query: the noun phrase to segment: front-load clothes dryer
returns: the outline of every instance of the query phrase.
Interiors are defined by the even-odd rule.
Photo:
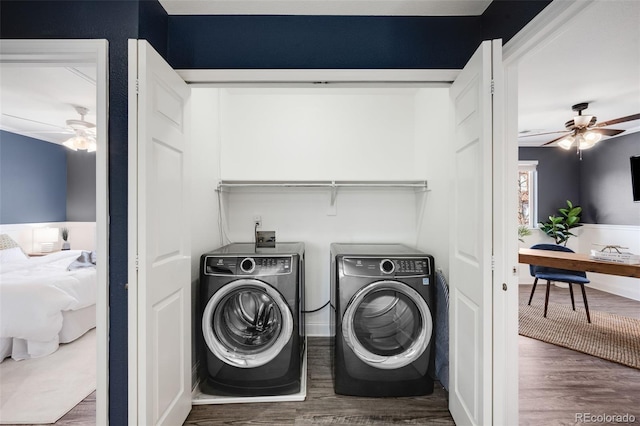
[[[333,310],[331,317],[332,341],[331,355],[334,389],[337,394],[374,397],[426,395],[432,393],[434,384],[432,376],[434,363],[433,324],[435,279],[433,257],[404,245],[396,244],[345,244],[333,243],[331,247],[331,306]]]
[[[257,248],[251,243],[234,243],[201,256],[200,301],[201,326],[200,375],[200,390],[203,394],[226,396],[263,396],[296,394],[301,391],[301,375],[305,341],[304,325],[302,319],[304,295],[304,243],[277,243],[274,248]]]

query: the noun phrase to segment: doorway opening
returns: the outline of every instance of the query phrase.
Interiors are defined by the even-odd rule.
[[[97,254],[95,261],[95,275],[92,287],[94,301],[90,312],[83,312],[89,321],[95,321],[95,330],[86,333],[83,338],[91,333],[95,333],[94,361],[88,363],[95,377],[96,403],[95,417],[97,424],[108,424],[108,273],[108,205],[107,169],[108,147],[108,113],[107,109],[108,89],[108,44],[106,40],[0,40],[0,68],[20,81],[24,91],[37,89],[37,93],[20,93],[13,91],[3,91],[2,100],[3,108],[2,122],[3,130],[19,136],[21,142],[41,144],[55,143],[57,131],[64,135],[71,130],[65,126],[70,122],[77,124],[82,117],[78,117],[74,106],[91,109],[90,116],[92,129],[91,136],[97,144],[95,153],[90,153],[93,157],[88,159],[73,156],[66,162],[65,148],[55,147],[62,154],[63,164],[74,167],[74,176],[90,173],[87,177],[91,187],[85,186],[74,193],[79,197],[71,199],[72,211],[78,202],[83,212],[78,216],[58,218],[42,223],[1,224],[0,227],[7,227],[20,236],[27,235],[30,228],[40,228],[44,226],[57,232],[52,251],[63,250],[50,256],[66,255],[63,240],[78,250],[80,254],[89,253]],[[51,110],[51,120],[47,119],[46,105],[60,104],[69,103],[68,122],[55,119],[56,108]],[[61,83],[79,79],[79,85],[90,88],[84,93],[78,93],[78,85]],[[32,80],[20,80],[19,70],[24,70],[24,77],[32,76]],[[61,79],[53,81],[44,77],[56,75]],[[31,241],[32,246],[26,249],[32,252],[38,241]],[[34,80],[38,74],[43,80]],[[92,257],[88,256],[89,261],[93,267]],[[38,262],[45,263],[45,256]],[[88,296],[84,303],[90,303]],[[68,344],[69,349],[76,342]]]

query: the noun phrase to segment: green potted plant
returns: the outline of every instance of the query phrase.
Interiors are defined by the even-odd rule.
[[[69,232],[68,228],[64,227],[61,230],[61,234],[63,241],[62,245],[61,250],[70,250],[70,244],[68,241]]]
[[[576,236],[570,230],[574,228],[582,226],[579,222],[582,208],[578,206],[574,206],[571,201],[567,200],[567,207],[558,209],[559,215],[554,215],[550,216],[548,221],[539,223],[540,228],[545,234],[554,239],[556,244],[566,246],[568,239],[572,236]]]
[[[531,229],[530,229],[525,225],[519,225],[518,228],[518,239],[519,241],[524,243],[524,237],[531,235],[532,233]]]

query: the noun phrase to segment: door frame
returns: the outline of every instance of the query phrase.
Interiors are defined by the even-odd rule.
[[[96,252],[100,253],[96,267],[97,271],[96,333],[97,339],[97,353],[96,366],[97,372],[96,395],[96,425],[108,425],[109,350],[108,341],[109,334],[108,307],[108,184],[108,41],[104,39],[52,39],[14,40],[2,39],[0,43],[0,63],[21,66],[61,66],[82,63],[96,65],[96,126],[97,138],[96,163]]]
[[[550,41],[563,31],[563,26],[597,0],[569,0],[553,2],[535,17],[503,47],[503,59],[505,111],[504,128],[497,130],[504,133],[504,145],[494,158],[501,172],[501,182],[494,186],[495,195],[494,206],[495,237],[494,254],[495,266],[493,284],[494,309],[492,323],[494,364],[509,365],[510,369],[508,375],[500,368],[493,368],[493,424],[518,424],[518,382],[516,373],[518,364],[517,329],[518,307],[518,277],[516,207],[516,195],[515,186],[509,184],[517,174],[518,144],[506,142],[517,140],[518,116],[518,62]],[[442,70],[314,69],[296,69],[276,70],[272,69],[238,70],[234,69],[214,70],[185,70],[175,70],[192,87],[219,87],[241,85],[249,87],[306,86],[320,82],[335,85],[379,86],[385,84],[400,85],[405,84],[426,87],[447,87],[456,78],[460,70]],[[507,291],[503,291],[503,283],[507,285]]]
[[[493,369],[493,423],[499,425],[518,424],[519,407],[518,394],[518,380],[509,380],[510,376],[518,377],[518,285],[518,253],[516,208],[517,202],[517,189],[511,182],[516,182],[518,170],[518,63],[529,55],[542,49],[567,28],[567,24],[594,4],[598,0],[569,0],[565,1],[553,1],[503,46],[504,98],[505,118],[503,132],[504,146],[497,148],[494,157],[495,170],[500,170],[503,175],[502,185],[494,186],[494,236],[496,243],[494,249],[494,259],[495,263],[493,295],[494,300],[493,347],[493,364],[502,367]],[[507,291],[503,291],[503,283],[507,285]]]

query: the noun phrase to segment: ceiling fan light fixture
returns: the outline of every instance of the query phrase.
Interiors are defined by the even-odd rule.
[[[76,142],[77,136],[73,136],[75,137],[70,138],[64,142],[63,143],[64,146],[72,150],[77,151],[78,148],[77,147],[78,143]]]
[[[592,142],[594,144],[600,141],[602,137],[602,134],[598,132],[594,131],[588,131],[590,132],[586,132],[584,136],[585,140]]]
[[[85,115],[89,112],[88,108],[80,106],[75,106],[76,111],[80,116],[80,120],[72,119],[66,121],[67,126],[76,134],[61,144],[74,151],[82,150],[89,152],[95,152],[97,147],[96,140],[92,133],[93,129],[97,126],[94,124],[84,120]]]
[[[573,143],[575,138],[572,136],[570,135],[562,139],[558,142],[558,146],[566,150],[569,150],[571,147]]]
[[[581,150],[590,149],[601,139],[602,135],[596,132],[586,132],[582,138],[581,136],[578,147]]]
[[[64,146],[72,150],[76,151],[81,150],[85,150],[88,152],[96,152],[96,142],[92,138],[88,137],[82,132],[76,132],[76,136],[72,137],[63,143]]]
[[[575,126],[579,128],[583,128],[587,127],[590,123],[593,117],[594,116],[588,115],[579,115],[574,117],[574,122]]]
[[[565,130],[540,133],[538,135],[532,134],[520,134],[519,138],[542,135],[564,133],[565,135],[554,138],[540,146],[545,146],[553,144],[567,150],[571,149],[575,142],[576,151],[580,154],[582,150],[591,148],[601,140],[603,136],[612,137],[624,132],[624,130],[605,128],[611,125],[637,120],[640,120],[640,113],[626,116],[602,122],[597,122],[597,117],[593,115],[582,115],[583,111],[587,109],[589,105],[587,101],[572,106],[572,110],[577,113],[572,119],[565,122]]]

